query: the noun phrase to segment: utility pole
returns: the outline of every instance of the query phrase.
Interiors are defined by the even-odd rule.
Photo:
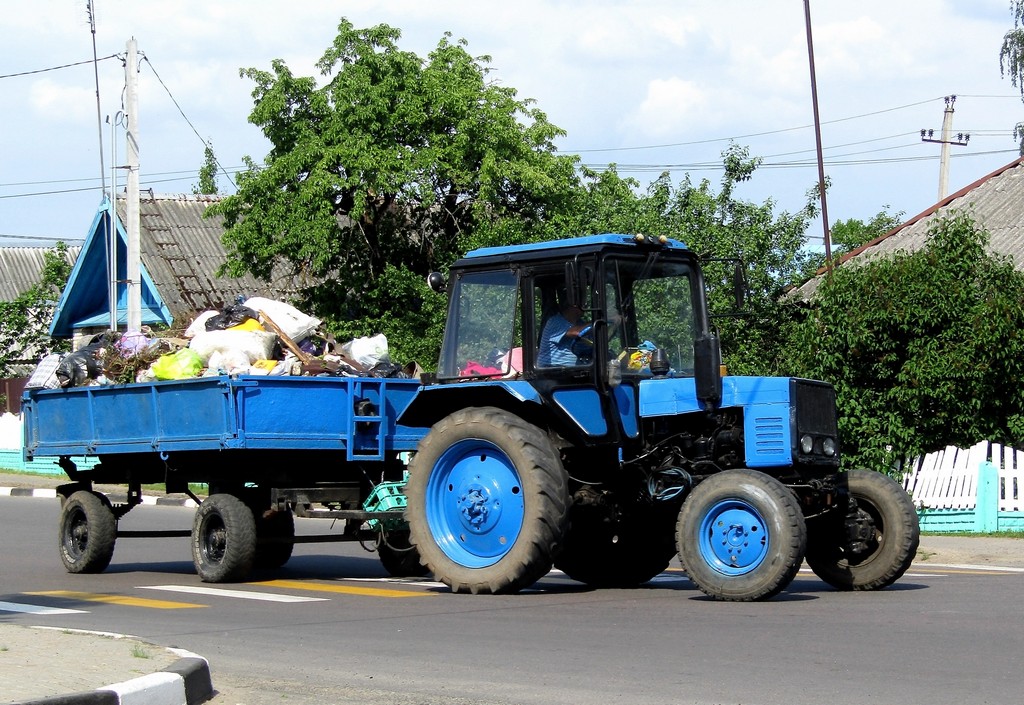
[[[827,271],[831,274],[832,266],[831,243],[826,194],[826,182],[824,170],[819,111],[818,107],[816,78],[809,0],[804,0],[805,20],[813,111],[815,130],[818,171],[818,187],[821,206],[824,245]]]
[[[948,193],[949,145],[966,146],[970,137],[969,133],[958,133],[955,141],[951,139],[952,133],[952,122],[956,97],[955,95],[944,97],[945,105],[943,121],[940,139],[933,139],[934,131],[930,129],[920,131],[922,142],[941,143],[938,201],[942,201]]]
[[[126,331],[137,331],[141,329],[140,228],[139,187],[139,169],[137,67],[137,51],[136,42],[134,37],[127,42],[126,85],[127,111],[126,120],[127,174],[126,187],[127,268],[126,291],[127,308]]]

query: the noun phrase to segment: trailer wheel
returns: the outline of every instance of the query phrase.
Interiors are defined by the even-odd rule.
[[[696,486],[684,502],[678,518],[676,536],[681,561],[691,581],[706,594],[720,600],[749,601],[768,599],[785,589],[795,576],[803,560],[807,541],[807,531],[802,513],[793,493],[776,479],[759,472],[748,470],[729,470],[709,477]]]
[[[254,564],[256,549],[256,524],[251,509],[240,499],[232,495],[220,493],[209,496],[196,510],[192,532],[192,554],[197,573],[203,582],[217,583],[238,581],[248,576]]]
[[[411,543],[408,531],[381,531],[378,535],[377,548],[378,556],[382,565],[391,577],[422,577],[429,574],[429,569],[421,563],[419,553]]]
[[[563,549],[553,564],[570,578],[594,587],[629,588],[639,586],[663,572],[669,565],[676,552],[671,516],[662,521],[656,512],[668,508],[648,507],[647,519],[642,521],[638,516],[615,517],[614,508],[575,504],[570,511],[570,525],[566,535]]]
[[[269,510],[261,511],[252,508],[254,515],[259,516],[256,520],[256,534],[257,540],[254,559],[254,567],[260,569],[275,569],[284,566],[290,559],[293,552],[295,529],[293,513],[289,510]]]
[[[847,473],[850,498],[857,505],[854,516],[825,516],[809,521],[807,561],[813,572],[826,583],[840,590],[868,591],[885,588],[900,578],[910,566],[916,554],[920,536],[918,518],[912,500],[899,484],[883,473],[855,468]]]
[[[406,514],[410,527],[411,541],[435,577],[456,592],[485,593],[513,593],[532,584],[549,572],[566,530],[568,502],[567,476],[556,448],[543,430],[508,412],[490,407],[461,409],[435,424],[421,442],[410,466]]]
[[[108,499],[104,495],[90,491],[80,490],[73,493],[62,503],[59,527],[59,545],[61,558],[68,573],[99,573],[106,569],[110,562],[114,551],[117,531],[117,522]]]

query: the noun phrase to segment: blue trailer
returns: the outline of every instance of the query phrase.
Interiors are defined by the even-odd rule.
[[[293,515],[308,515],[345,520],[351,527],[340,539],[374,539],[383,564],[394,574],[424,573],[410,547],[403,519],[404,455],[415,449],[426,429],[401,426],[397,420],[419,390],[419,380],[350,377],[222,376],[146,383],[26,390],[23,402],[26,459],[54,456],[73,482],[58,488],[62,499],[61,556],[69,572],[100,572],[111,562],[116,538],[134,535],[117,531],[116,521],[141,501],[141,485],[164,484],[169,491],[190,493],[189,484],[208,484],[210,497],[201,501],[191,536],[196,570],[205,581],[218,582],[243,579],[253,567],[278,567],[289,559],[295,541]],[[106,496],[91,490],[94,483],[127,484],[127,503],[113,506]],[[97,465],[80,470],[71,457],[98,457]]]
[[[138,502],[141,483],[164,483],[169,491],[186,491],[190,482],[206,483],[211,494],[199,504],[191,533],[193,557],[200,578],[214,582],[242,579],[255,566],[279,566],[289,559],[294,538],[294,516],[312,514],[347,520],[354,538],[373,530],[383,564],[394,574],[431,574],[459,593],[516,593],[555,568],[594,587],[640,585],[660,573],[676,555],[695,586],[718,600],[765,600],[785,589],[805,560],[821,579],[839,590],[879,590],[900,579],[914,558],[919,538],[916,510],[903,488],[880,471],[841,468],[835,390],[824,381],[781,377],[737,377],[726,374],[705,293],[703,263],[683,243],[668,238],[605,234],[517,246],[478,248],[427,281],[449,299],[447,322],[437,369],[417,380],[330,377],[244,376],[27,392],[23,402],[27,456],[57,456],[72,482],[61,488],[60,554],[69,572],[101,572],[111,560],[119,517]],[[128,484],[128,503],[115,507],[92,489],[97,481]],[[77,469],[71,457],[97,456],[92,469]],[[742,277],[718,272],[716,278],[742,283]]]

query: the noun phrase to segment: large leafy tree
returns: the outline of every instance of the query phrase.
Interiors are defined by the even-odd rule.
[[[66,243],[59,242],[53,249],[44,252],[44,264],[39,281],[12,301],[0,301],[0,377],[12,376],[13,366],[19,363],[34,362],[51,352],[65,352],[70,350],[70,342],[49,337],[49,328],[57,302],[70,274],[71,266],[68,260]]]
[[[847,464],[886,470],[899,461],[949,445],[969,446],[983,438],[1018,445],[1024,435],[1024,280],[1009,260],[986,253],[988,234],[965,213],[957,212],[934,223],[924,249],[836,268],[818,289],[808,318],[800,325],[792,347],[800,373],[835,383],[841,410],[840,427]]]
[[[549,213],[563,207],[576,187],[575,158],[557,155],[553,140],[564,133],[528,100],[519,99],[514,89],[489,80],[489,57],[471,57],[463,40],[453,44],[447,33],[426,59],[398,48],[400,30],[384,25],[359,30],[343,18],[334,41],[316,64],[327,81],[320,87],[313,77],[296,77],[280,59],[268,71],[249,68],[241,73],[255,83],[250,121],[260,127],[272,146],[262,165],[247,158],[247,170],[239,175],[237,192],[209,210],[225,218],[229,274],[250,272],[266,280],[280,270],[309,277],[304,303],[344,337],[385,332],[396,357],[435,361],[443,301],[425,291],[425,274],[442,268],[475,244],[529,240],[543,235],[542,224]]]
[[[1011,0],[1010,7],[1014,21],[1014,27],[1004,35],[1004,39],[1000,52],[1000,65],[1001,75],[1005,77],[1008,75],[1012,85],[1018,87],[1021,91],[1022,99],[1024,99],[1024,0]],[[1020,153],[1024,156],[1024,122],[1018,122],[1014,129],[1014,137],[1020,140]]]

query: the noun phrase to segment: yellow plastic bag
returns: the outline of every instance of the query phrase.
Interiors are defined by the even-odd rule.
[[[239,331],[251,331],[255,330],[260,331],[264,331],[265,329],[261,323],[257,319],[248,318],[243,323],[226,328],[226,330]]]
[[[163,355],[152,364],[151,369],[155,377],[159,380],[172,380],[196,377],[202,372],[203,366],[202,360],[198,354],[189,348],[184,348],[174,353]]]

